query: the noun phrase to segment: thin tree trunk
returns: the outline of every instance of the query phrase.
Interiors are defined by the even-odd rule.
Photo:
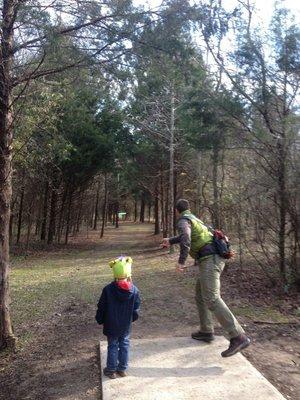
[[[32,212],[34,208],[34,202],[35,204],[34,198],[32,198],[29,206],[28,215],[27,233],[26,238],[26,251],[28,250],[29,246],[31,232],[32,224],[32,219],[33,212]]]
[[[22,185],[21,192],[19,208],[18,219],[17,236],[16,243],[17,245],[20,241],[21,232],[22,224],[23,209],[24,197],[25,187],[24,182]]]
[[[161,218],[162,224],[163,236],[166,237],[167,235],[167,227],[165,215],[165,199],[164,184],[162,168],[161,169],[160,178],[160,182],[161,200]]]
[[[107,203],[108,197],[107,180],[107,175],[105,172],[104,177],[104,200],[102,208],[102,222],[101,233],[100,237],[102,238],[104,235],[104,231],[106,223],[107,213]]]
[[[65,203],[67,199],[68,193],[68,186],[65,187],[61,203],[59,217],[59,221],[57,231],[57,240],[59,244],[60,242],[63,229],[61,228],[63,228],[62,224],[64,211]]]
[[[286,157],[285,144],[280,142],[278,143],[279,157],[278,180],[279,209],[279,233],[278,242],[279,258],[280,256],[279,263],[280,271],[282,278],[285,284],[287,282],[286,269],[286,262],[285,258],[286,254],[286,228],[287,206],[286,179]]]
[[[114,217],[116,217],[114,205],[113,206],[111,210],[112,219],[111,217],[112,221],[112,225],[115,226],[116,222],[116,218]]]
[[[174,201],[173,206],[173,231],[172,235],[176,235],[176,226],[177,220],[175,210],[175,201],[177,197],[177,172],[175,169],[174,174],[174,192],[173,197]]]
[[[16,339],[13,333],[10,314],[9,302],[9,234],[10,212],[10,206],[12,195],[12,150],[13,128],[13,113],[11,100],[12,84],[12,53],[15,12],[16,2],[12,0],[3,2],[2,11],[2,29],[0,55],[0,159],[0,349],[6,347],[12,349],[16,346]]]
[[[144,223],[145,219],[145,194],[143,191],[141,199],[140,217],[140,222],[143,223]]]
[[[53,187],[52,187],[51,191],[51,195],[50,214],[49,221],[48,234],[48,238],[47,242],[48,244],[52,244],[53,243],[56,232],[56,218],[57,200],[58,196],[57,192],[57,188]]]
[[[169,212],[168,214],[169,206],[169,189],[167,186],[166,191],[166,196],[164,208],[165,208],[165,218],[166,234],[165,236],[170,236],[169,230]]]
[[[243,266],[243,242],[242,221],[242,180],[243,174],[242,161],[239,157],[238,162],[238,216],[237,220],[238,226],[238,233],[239,253],[239,266],[242,270]]]
[[[156,235],[160,233],[160,228],[159,211],[159,199],[158,195],[159,187],[159,181],[157,181],[156,192],[155,191],[154,208],[154,213],[155,225],[154,234]]]
[[[168,207],[168,236],[172,236],[174,231],[174,148],[175,114],[175,101],[174,88],[172,88],[171,93],[171,105],[170,128],[169,152],[169,184]]]
[[[135,197],[134,202],[134,222],[138,221],[137,220],[137,200]]]
[[[202,175],[203,171],[202,162],[202,155],[200,151],[197,151],[197,189],[196,208],[196,213],[199,217],[200,216],[201,210],[202,200],[201,202],[202,196]]]
[[[100,186],[100,182],[99,180],[97,187],[96,199],[95,204],[94,215],[93,230],[95,230],[97,229],[97,225],[99,210],[99,202]]]
[[[116,220],[115,228],[119,228],[119,203],[117,200],[115,208],[115,222]]]
[[[150,224],[151,220],[151,211],[152,205],[150,201],[148,204],[148,221]]]
[[[83,202],[84,190],[82,190],[80,194],[79,208],[78,211],[76,225],[76,233],[79,233],[82,219],[82,212]]]
[[[49,182],[47,181],[45,185],[44,199],[43,210],[42,222],[41,231],[41,241],[45,241],[46,239],[46,232],[47,222],[48,206],[48,202],[49,186]]]
[[[213,157],[212,155],[213,161],[213,224],[215,228],[220,228],[219,211],[219,203],[218,182],[218,174],[219,154],[219,148],[218,143],[214,143],[213,150]]]
[[[65,239],[65,243],[67,246],[68,242],[69,235],[70,229],[70,223],[71,211],[73,195],[73,190],[70,190],[69,193],[69,198],[67,212],[66,224]]]

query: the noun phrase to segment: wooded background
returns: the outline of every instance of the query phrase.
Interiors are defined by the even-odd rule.
[[[41,1],[1,0],[0,104],[0,347],[14,346],[14,338],[10,321],[8,279],[10,246],[21,246],[25,251],[34,244],[67,244],[70,237],[90,229],[99,230],[99,239],[103,237],[107,224],[119,225],[118,212],[126,212],[126,219],[138,222],[154,222],[153,234],[173,235],[175,231],[174,201],[181,196],[189,200],[195,213],[206,222],[227,232],[233,241],[241,269],[252,256],[274,284],[281,285],[286,292],[300,281],[299,250],[299,125],[300,31],[297,22],[281,1],[275,4],[270,26],[259,26],[257,13],[250,1],[238,1],[230,10],[223,7],[222,1],[199,1],[192,5],[186,0],[170,0],[151,10],[134,6],[130,0],[95,1]]]

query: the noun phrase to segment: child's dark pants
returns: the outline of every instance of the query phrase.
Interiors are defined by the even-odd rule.
[[[108,343],[107,354],[107,370],[112,371],[125,371],[128,366],[129,340],[129,335],[118,337],[113,337],[107,336]]]

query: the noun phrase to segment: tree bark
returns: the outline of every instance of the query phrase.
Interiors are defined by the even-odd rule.
[[[160,180],[160,184],[161,200],[160,199],[161,207],[161,218],[162,224],[163,236],[166,237],[167,235],[167,228],[165,212],[165,199],[164,184],[162,168],[161,166]]]
[[[213,156],[212,154],[213,162],[213,224],[215,228],[220,228],[219,204],[218,181],[218,175],[219,155],[219,147],[218,143],[214,143],[213,150]]]
[[[59,221],[57,231],[57,240],[59,244],[60,242],[60,241],[63,229],[63,218],[65,203],[67,199],[68,193],[68,186],[66,186],[64,190],[62,199],[60,207],[59,217]]]
[[[106,223],[107,211],[107,201],[108,197],[107,180],[107,175],[105,172],[104,179],[104,200],[102,208],[102,222],[101,233],[100,237],[102,238],[104,235],[104,231]]]
[[[51,195],[50,214],[49,221],[48,234],[48,238],[47,242],[48,244],[52,244],[53,243],[56,232],[56,218],[57,200],[58,196],[57,193],[57,189],[56,187],[52,187],[51,191]]]
[[[202,172],[203,174],[202,167],[202,155],[200,151],[198,149],[197,154],[197,191],[196,208],[196,212],[197,216],[200,216],[201,210],[202,200],[201,202],[202,194]]]
[[[145,193],[143,192],[141,197],[141,201],[140,216],[140,222],[143,223],[144,223],[145,219]]]
[[[115,228],[119,228],[119,201],[117,201],[115,207]]]
[[[81,190],[79,204],[78,212],[77,216],[76,225],[76,233],[79,233],[82,219],[82,210],[83,204],[84,190]]]
[[[46,239],[47,218],[48,210],[48,199],[49,189],[49,185],[48,180],[45,185],[44,199],[43,210],[42,222],[41,231],[41,241],[45,241]]]
[[[172,88],[171,93],[171,98],[170,100],[171,104],[170,127],[169,153],[169,185],[168,206],[168,236],[172,236],[174,232],[174,144],[175,122],[175,101],[174,88]]]
[[[279,205],[279,235],[278,239],[279,261],[280,273],[285,284],[287,282],[286,269],[286,262],[285,258],[286,254],[286,226],[287,210],[286,175],[286,153],[285,148],[284,137],[282,137],[282,141],[279,140],[278,145],[279,162],[278,175],[278,183]]]
[[[3,1],[2,12],[3,19],[2,24],[1,46],[0,53],[0,152],[0,348],[14,348],[16,343],[16,339],[13,333],[10,314],[9,301],[9,271],[10,267],[9,260],[9,236],[10,206],[12,194],[12,150],[13,128],[13,114],[11,98],[12,92],[12,67],[13,28],[15,20],[15,10],[17,6],[15,1],[11,0]]]
[[[99,202],[100,186],[100,182],[99,180],[97,187],[96,199],[95,204],[94,215],[93,230],[95,230],[97,229],[97,225],[99,210]]]
[[[134,222],[138,221],[137,220],[137,200],[135,197],[134,202]]]
[[[20,241],[22,224],[23,208],[24,198],[25,186],[23,182],[22,186],[21,191],[19,208],[18,219],[17,236],[16,243],[17,245]]]
[[[177,172],[175,169],[174,174],[174,185],[173,202],[173,231],[172,235],[176,235],[176,227],[177,219],[175,211],[175,201],[177,197]]]
[[[151,213],[152,205],[150,201],[149,200],[148,207],[148,221],[150,224],[151,220]]]
[[[67,246],[68,242],[69,235],[70,229],[70,225],[71,211],[73,196],[73,190],[70,190],[69,193],[69,198],[67,210],[66,228],[65,235],[65,243]]]
[[[156,235],[160,233],[160,227],[159,210],[159,199],[158,195],[159,185],[159,181],[157,181],[156,192],[155,191],[154,208],[154,213],[155,225],[154,234]]]

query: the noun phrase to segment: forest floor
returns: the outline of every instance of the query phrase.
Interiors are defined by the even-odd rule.
[[[100,398],[100,388],[97,349],[101,329],[94,321],[96,306],[102,287],[112,279],[108,261],[122,254],[131,255],[134,260],[133,273],[135,282],[141,291],[142,305],[140,318],[134,325],[132,338],[149,338],[175,336],[189,336],[192,331],[198,329],[197,323],[198,319],[194,299],[195,267],[191,267],[188,273],[183,275],[175,273],[174,268],[177,257],[159,249],[159,238],[152,235],[152,225],[123,223],[119,229],[108,228],[104,239],[99,240],[99,232],[90,232],[86,235],[72,238],[68,246],[54,246],[48,249],[36,248],[24,255],[20,254],[12,257],[11,289],[13,321],[15,332],[19,339],[17,351],[13,354],[0,353],[0,400],[75,400]],[[272,288],[260,269],[252,262],[240,269],[233,261],[222,277],[222,289],[223,297],[235,313],[252,340],[252,345],[244,353],[254,366],[289,399],[296,400],[300,392],[300,342],[299,321],[296,305],[300,303],[297,294],[284,295],[276,288]],[[222,334],[218,327],[216,332]]]

